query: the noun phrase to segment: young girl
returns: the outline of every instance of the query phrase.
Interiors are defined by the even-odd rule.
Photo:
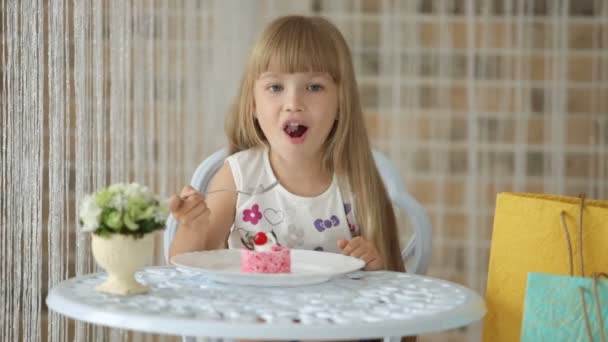
[[[249,195],[225,190],[205,196],[188,186],[170,199],[170,210],[180,224],[170,248],[169,256],[192,251],[242,247],[244,242],[258,231],[273,232],[280,244],[293,248],[338,252],[365,260],[367,270],[382,269],[404,271],[395,216],[391,203],[373,159],[363,116],[349,48],[339,30],[327,20],[316,17],[287,16],[273,21],[262,34],[251,52],[237,99],[227,117],[226,131],[230,145],[230,155],[209,184],[209,192],[219,189],[235,189],[247,191],[266,188],[278,181],[276,186],[261,194]]]

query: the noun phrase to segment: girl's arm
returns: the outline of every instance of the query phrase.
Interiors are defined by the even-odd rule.
[[[214,193],[207,198],[189,186],[182,191],[181,197],[175,195],[170,198],[170,206],[172,213],[178,221],[178,228],[169,250],[169,257],[178,254],[196,251],[226,248],[226,243],[230,228],[234,222],[237,194],[233,191],[224,191]],[[226,162],[218,171],[211,180],[208,187],[209,192],[218,189],[236,189],[230,166]]]

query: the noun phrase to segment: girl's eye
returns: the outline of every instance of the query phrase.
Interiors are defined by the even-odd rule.
[[[267,87],[269,88],[266,88],[272,92],[279,92],[283,90],[283,86],[278,84],[274,84]]]
[[[323,90],[323,86],[319,84],[312,84],[307,87],[307,90],[311,91],[316,92]]]

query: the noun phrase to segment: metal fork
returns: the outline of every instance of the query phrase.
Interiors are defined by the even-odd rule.
[[[269,185],[265,187],[259,188],[251,192],[235,189],[219,189],[211,191],[205,193],[205,195],[207,195],[219,192],[231,191],[250,196],[262,194],[270,190],[279,184],[279,180],[276,180],[276,181]]]

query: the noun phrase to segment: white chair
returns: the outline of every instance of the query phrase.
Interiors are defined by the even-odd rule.
[[[431,259],[431,225],[428,217],[422,206],[408,193],[397,169],[389,159],[378,151],[372,151],[375,161],[389,195],[395,207],[405,210],[413,231],[413,236],[402,250],[402,256],[406,263],[406,269],[408,273],[425,274]],[[191,180],[191,186],[201,192],[205,192],[210,180],[223,164],[228,154],[227,149],[222,149],[215,152],[198,166]],[[165,260],[168,264],[168,252],[178,224],[171,214],[166,223],[163,243]]]

